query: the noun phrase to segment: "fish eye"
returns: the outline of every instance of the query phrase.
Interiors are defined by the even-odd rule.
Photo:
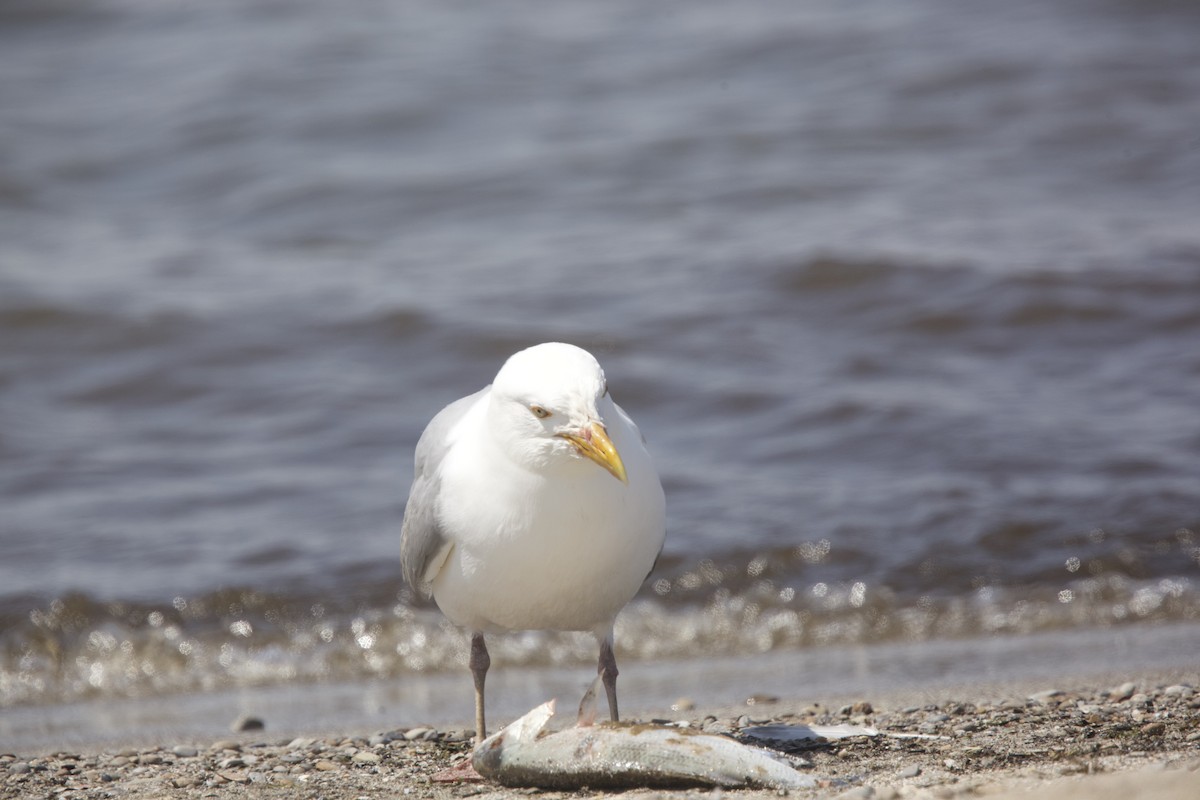
[[[531,412],[540,419],[544,419],[551,416],[551,412],[542,406],[536,404],[529,407]]]

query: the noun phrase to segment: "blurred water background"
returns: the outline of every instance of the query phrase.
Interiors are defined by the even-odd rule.
[[[932,0],[660,3],[401,2],[6,0],[0,10],[0,706],[28,708],[74,701],[453,673],[469,717],[463,636],[400,584],[397,546],[414,442],[441,405],[485,385],[509,353],[538,341],[566,340],[591,349],[605,366],[614,395],[646,433],[668,490],[669,534],[663,561],[617,626],[622,663],[1132,626],[1194,624],[1200,609],[1200,6],[1128,0],[959,4]],[[492,648],[498,669],[575,667],[594,658],[587,636],[499,636]]]

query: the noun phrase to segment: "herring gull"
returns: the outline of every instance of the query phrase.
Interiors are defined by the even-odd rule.
[[[601,366],[589,352],[569,344],[545,343],[517,352],[506,361],[490,386],[446,406],[428,423],[415,448],[415,475],[403,518],[401,559],[405,580],[420,592],[431,595],[448,619],[472,633],[469,663],[475,686],[476,736],[485,737],[484,684],[490,661],[484,639],[486,633],[528,630],[590,631],[599,643],[598,673],[606,689],[611,720],[618,721],[613,630],[616,616],[638,591],[661,551],[665,533],[665,497],[639,428],[611,398]]]

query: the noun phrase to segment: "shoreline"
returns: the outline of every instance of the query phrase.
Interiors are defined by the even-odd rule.
[[[632,718],[661,717],[677,698],[690,697],[697,706],[732,709],[753,695],[772,695],[803,703],[850,703],[868,697],[916,697],[959,686],[967,695],[984,691],[990,685],[1026,685],[1029,694],[1067,677],[1082,685],[1118,685],[1126,674],[1151,674],[1194,668],[1200,648],[1200,623],[1169,624],[1064,630],[1024,635],[829,646],[742,655],[706,655],[671,661],[621,661],[620,695],[624,712]],[[95,751],[153,746],[166,741],[202,744],[229,737],[231,721],[248,715],[264,720],[269,738],[324,737],[419,726],[449,729],[471,727],[473,708],[470,677],[465,665],[457,671],[409,674],[371,681],[314,683],[296,682],[189,693],[101,699],[53,705],[8,706],[0,714],[0,750],[33,755],[61,750]],[[488,710],[496,724],[510,721],[553,696],[562,699],[564,709],[581,696],[593,674],[593,664],[518,668],[498,661],[488,675]]]
[[[1200,664],[1122,667],[1120,652],[1105,660],[1076,660],[1071,668],[1054,659],[1017,677],[956,671],[953,663],[939,675],[901,684],[843,676],[823,682],[798,670],[799,653],[780,659],[709,660],[703,672],[723,687],[722,670],[743,666],[741,702],[709,705],[698,696],[653,704],[630,703],[629,719],[662,719],[744,738],[743,729],[764,723],[848,724],[873,726],[886,735],[839,740],[801,751],[823,786],[791,793],[796,797],[842,797],[846,800],[980,797],[1190,798],[1200,783]],[[463,721],[347,728],[324,721],[324,731],[298,735],[268,723],[268,729],[207,737],[158,733],[135,745],[59,745],[37,748],[0,744],[0,797],[57,796],[61,798],[242,798],[323,797],[331,800],[406,795],[447,800],[483,793],[496,800],[515,800],[528,792],[482,784],[433,783],[432,776],[464,758],[471,745]],[[442,701],[452,707],[445,720],[463,719],[469,680],[448,675]],[[781,665],[791,665],[790,690],[774,695],[771,681],[754,682]],[[953,643],[912,645],[934,660],[946,656]],[[635,788],[631,797],[696,796],[698,791],[664,793]],[[738,789],[738,797],[776,797],[777,793]],[[633,677],[650,665],[630,664],[630,685],[638,686]],[[836,654],[813,652],[832,670]],[[929,738],[894,738],[888,733],[917,733]],[[545,792],[546,797],[576,797],[585,793]],[[582,678],[569,669],[572,686]],[[561,695],[566,710],[569,692]]]
[[[847,800],[997,796],[1061,797],[1070,795],[1125,800],[1134,786],[1136,797],[1191,798],[1200,779],[1200,668],[1121,675],[1122,683],[1078,682],[1065,678],[1054,685],[1025,681],[911,690],[821,701],[757,697],[752,705],[677,711],[661,708],[662,719],[746,740],[745,729],[763,724],[849,724],[874,726],[884,735],[839,740],[793,751],[810,761],[821,788],[791,792],[796,797],[841,797]],[[336,800],[406,794],[443,800],[484,793],[496,800],[516,800],[528,791],[475,783],[437,783],[432,776],[462,760],[470,749],[470,730],[416,727],[343,736],[280,738],[258,730],[204,743],[161,742],[153,746],[58,752],[33,756],[0,753],[0,797],[58,796],[76,798],[226,797],[230,798],[321,797]],[[737,790],[739,797],[777,797],[774,791]],[[632,797],[663,797],[664,792],[634,789]],[[543,792],[546,797],[583,796],[582,792]],[[921,738],[893,738],[892,734],[919,733]],[[694,791],[666,793],[673,796],[695,796]]]

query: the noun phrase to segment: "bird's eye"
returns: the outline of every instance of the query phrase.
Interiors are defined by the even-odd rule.
[[[545,408],[539,405],[533,405],[529,408],[533,414],[540,419],[544,419],[551,416],[551,412]]]

